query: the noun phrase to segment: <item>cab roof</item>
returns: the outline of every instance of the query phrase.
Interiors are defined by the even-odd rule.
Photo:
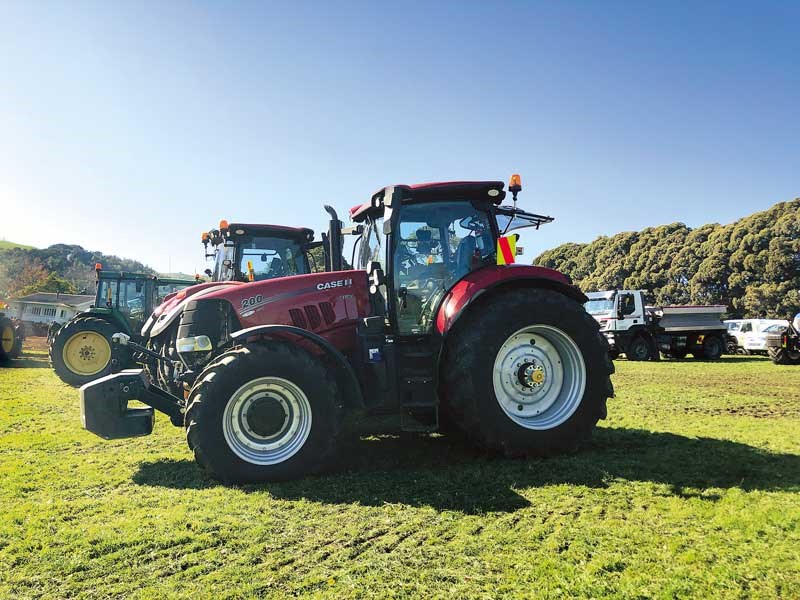
[[[355,221],[363,221],[371,210],[377,210],[381,208],[387,191],[400,192],[400,200],[404,202],[424,200],[428,201],[443,200],[451,200],[456,196],[460,199],[486,199],[496,204],[500,203],[505,197],[503,181],[454,181],[452,182],[439,182],[408,185],[404,184],[384,187],[373,194],[370,201],[353,207],[349,211],[351,219]]]
[[[308,228],[303,228],[266,224],[230,223],[228,227],[229,232],[239,235],[272,235],[291,238],[296,237],[311,240],[314,236],[314,231]],[[237,230],[243,230],[244,233],[237,234]]]

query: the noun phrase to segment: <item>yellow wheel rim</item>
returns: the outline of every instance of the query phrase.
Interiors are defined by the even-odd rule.
[[[7,325],[2,328],[2,348],[3,352],[7,354],[11,353],[14,347],[14,332],[13,327]]]
[[[69,338],[63,347],[62,356],[64,363],[71,372],[83,376],[90,376],[98,373],[105,369],[111,359],[111,347],[107,339],[99,333],[91,331],[77,333]]]

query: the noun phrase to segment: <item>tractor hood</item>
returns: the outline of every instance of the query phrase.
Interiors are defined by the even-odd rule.
[[[188,301],[202,297],[220,288],[241,286],[246,284],[230,280],[229,282],[212,282],[200,284],[186,288],[168,296],[153,312],[144,325],[141,332],[144,338],[157,336],[169,326],[182,311],[184,306]]]

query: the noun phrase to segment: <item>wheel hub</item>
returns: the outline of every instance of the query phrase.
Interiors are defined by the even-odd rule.
[[[271,397],[261,397],[252,401],[246,409],[245,419],[246,423],[253,434],[263,438],[267,438],[278,433],[285,425],[289,415],[279,400]]]
[[[91,346],[82,346],[78,352],[80,360],[89,361],[94,359],[96,355],[94,348]]]
[[[534,361],[523,363],[518,369],[517,374],[517,378],[520,384],[525,387],[531,389],[537,388],[544,384],[546,380],[546,374],[543,366]]]

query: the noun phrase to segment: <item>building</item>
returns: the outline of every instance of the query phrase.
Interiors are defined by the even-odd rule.
[[[10,308],[5,312],[9,316],[21,320],[25,325],[27,335],[46,335],[47,329],[52,322],[64,323],[79,313],[89,309],[95,300],[95,295],[80,295],[40,292],[9,301]]]

